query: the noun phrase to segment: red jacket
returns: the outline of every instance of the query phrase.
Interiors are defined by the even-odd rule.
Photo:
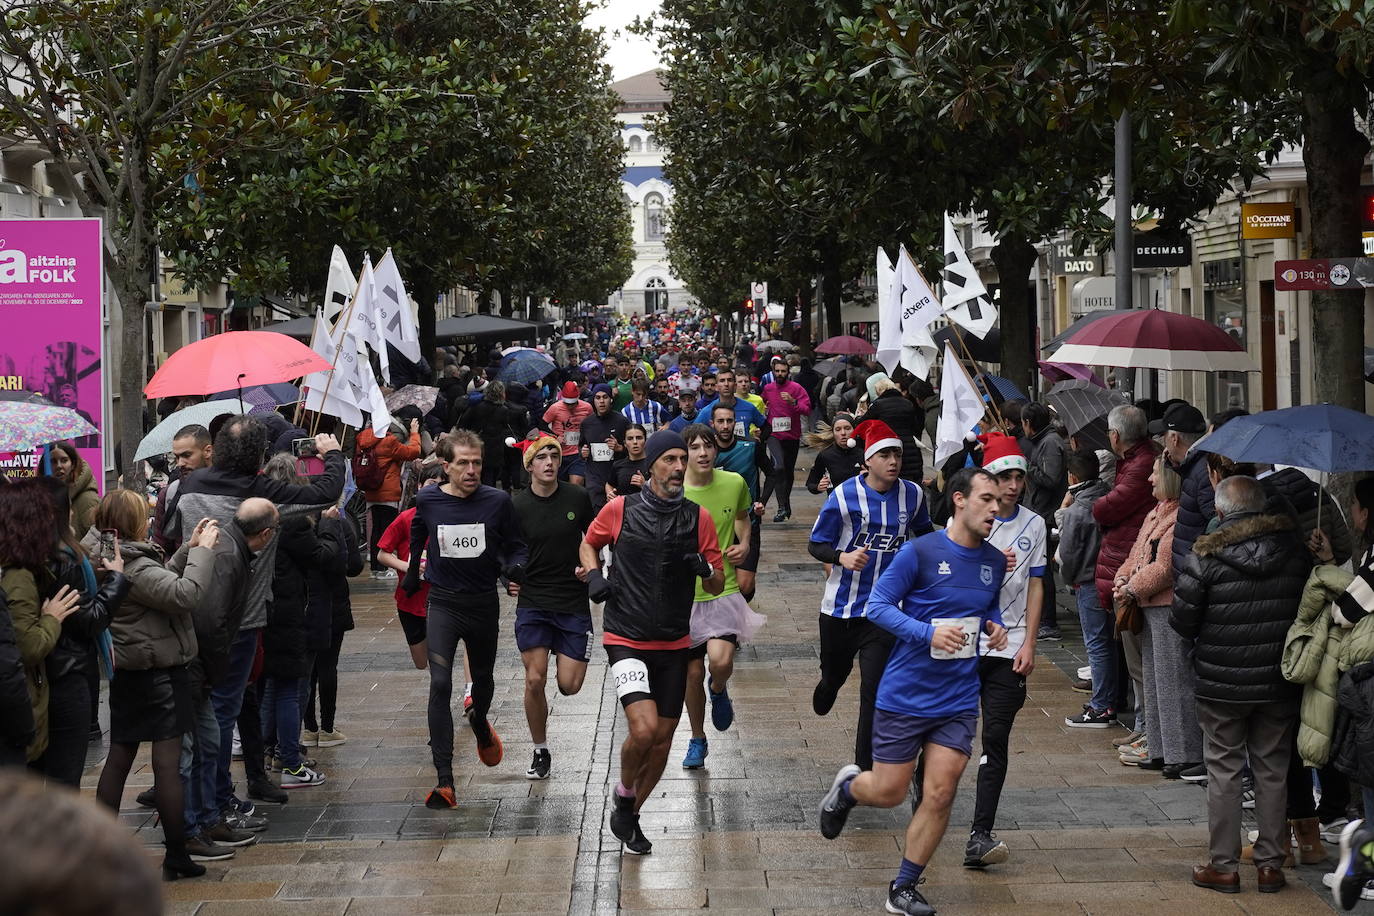
[[[1118,461],[1113,488],[1093,503],[1092,514],[1103,534],[1094,576],[1102,608],[1113,608],[1112,589],[1114,577],[1130,554],[1145,518],[1157,504],[1149,481],[1158,452],[1157,445],[1148,440],[1134,445]]]
[[[401,495],[401,469],[404,462],[420,457],[421,441],[418,432],[411,435],[409,442],[405,444],[390,434],[380,439],[368,428],[364,428],[356,435],[356,445],[359,450],[376,446],[374,454],[384,470],[385,478],[381,486],[375,490],[364,491],[366,500],[372,503],[399,502]]]

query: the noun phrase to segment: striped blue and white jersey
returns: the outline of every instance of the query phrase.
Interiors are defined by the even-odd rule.
[[[643,408],[637,407],[633,402],[625,406],[621,411],[631,424],[639,424],[644,426],[648,434],[652,434],[656,429],[664,424],[664,410],[661,404],[652,400],[648,400]]]
[[[913,482],[901,478],[885,493],[877,493],[865,483],[865,474],[846,480],[831,492],[814,525],[810,540],[828,545],[843,553],[862,547],[868,548],[869,562],[861,571],[851,571],[836,563],[832,565],[821,606],[821,613],[840,618],[865,617],[870,590],[906,540],[933,531],[923,490]]]

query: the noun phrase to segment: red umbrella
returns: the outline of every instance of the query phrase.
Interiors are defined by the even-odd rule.
[[[875,347],[863,339],[848,335],[840,335],[828,339],[815,347],[816,352],[846,355],[872,355],[876,353]]]
[[[1085,326],[1054,353],[1055,362],[1169,370],[1224,371],[1248,372],[1260,369],[1235,338],[1223,329],[1206,321],[1177,313],[1153,309],[1141,309],[1103,318]]]
[[[1038,364],[1041,373],[1049,382],[1054,383],[1071,379],[1078,379],[1088,381],[1098,386],[1106,388],[1106,384],[1093,372],[1088,367],[1077,364],[1040,360]]]
[[[195,342],[179,349],[161,366],[143,389],[149,398],[182,395],[206,394],[256,385],[263,385],[291,380],[316,371],[328,371],[334,367],[306,345],[288,336],[272,332],[243,331],[224,333]]]

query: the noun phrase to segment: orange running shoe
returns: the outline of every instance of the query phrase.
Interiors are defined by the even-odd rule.
[[[440,785],[433,789],[426,797],[425,806],[431,809],[451,809],[456,807],[456,798],[453,785]]]
[[[477,753],[482,763],[489,767],[494,767],[502,761],[503,755],[503,745],[500,738],[488,722],[487,728],[489,739],[484,743],[480,737],[477,738]]]
[[[473,701],[471,695],[464,696],[463,705],[463,713],[464,717],[470,716],[473,708]]]

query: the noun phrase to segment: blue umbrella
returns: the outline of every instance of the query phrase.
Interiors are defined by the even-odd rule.
[[[978,383],[1001,400],[1027,400],[1026,392],[1022,390],[1010,380],[1000,376],[984,373],[978,377]]]
[[[527,385],[540,380],[553,371],[554,367],[548,359],[534,351],[520,350],[503,357],[497,379],[507,384],[516,383]]]
[[[275,383],[245,387],[242,391],[242,400],[247,403],[270,411],[277,406],[296,403],[300,398],[300,389],[288,382]],[[240,398],[237,388],[212,394],[207,400],[218,400]]]
[[[1344,407],[1323,404],[1299,406],[1234,418],[1220,429],[1199,441],[1196,448],[1220,454],[1241,462],[1294,466],[1332,473],[1374,470],[1374,417]]]

